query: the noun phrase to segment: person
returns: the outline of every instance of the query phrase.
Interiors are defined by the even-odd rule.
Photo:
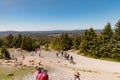
[[[37,70],[34,74],[34,75],[36,79],[37,80],[39,80],[39,77],[42,72],[41,69],[42,71],[42,67],[40,67],[36,66],[36,70]]]
[[[23,61],[25,59],[25,55],[23,55],[22,58]]]
[[[41,75],[40,75],[38,80],[49,80],[49,77],[47,73],[48,71],[45,69],[44,68]]]
[[[81,80],[80,77],[80,73],[79,72],[75,72],[74,77],[72,80]]]
[[[68,53],[67,58],[68,61],[70,55]]]
[[[61,54],[63,58],[63,50],[61,53]]]
[[[70,63],[73,63],[73,57],[71,55],[70,59]]]
[[[56,57],[58,57],[58,53],[56,53]]]
[[[65,59],[67,59],[67,52],[65,52],[64,55]]]

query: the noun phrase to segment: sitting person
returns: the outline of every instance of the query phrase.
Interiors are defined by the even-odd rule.
[[[73,80],[80,80],[80,76],[79,72],[76,72],[74,75],[74,76]]]

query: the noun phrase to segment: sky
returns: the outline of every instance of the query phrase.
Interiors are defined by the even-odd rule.
[[[120,0],[0,0],[0,31],[10,31],[8,30],[15,31],[41,31],[60,30],[73,30],[88,29],[92,27],[92,28],[97,29],[103,29],[108,22],[111,22],[112,28],[116,27],[114,25],[116,24],[119,19],[120,21]]]

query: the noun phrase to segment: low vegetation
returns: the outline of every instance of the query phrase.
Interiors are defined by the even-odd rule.
[[[21,68],[11,67],[6,67],[0,66],[0,80],[22,80],[22,79],[25,75],[33,73],[31,74],[33,74],[34,70],[34,68],[32,67]]]

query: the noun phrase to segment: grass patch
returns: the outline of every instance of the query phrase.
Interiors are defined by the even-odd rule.
[[[89,70],[79,70],[85,72],[90,72],[97,73],[97,71]]]
[[[120,62],[120,61],[116,59],[113,59],[102,57],[98,59],[103,60],[104,60],[116,62]]]
[[[79,52],[76,54],[80,54],[81,56],[85,56],[85,57],[97,59],[102,60],[115,62],[120,62],[119,60],[115,59],[106,58],[104,57],[96,58],[90,55],[86,55],[83,53]]]
[[[64,67],[71,69],[75,71],[75,70],[85,72],[96,73],[97,73],[97,71],[89,70],[82,69],[78,69],[67,66]]]
[[[85,72],[96,73],[98,72],[96,71],[90,70],[80,69],[76,69],[74,70]]]
[[[115,74],[120,74],[120,73],[114,72],[116,73],[112,73]]]
[[[34,68],[32,67],[19,68],[15,67],[6,67],[0,66],[0,80],[12,80],[17,79],[18,80],[22,80],[23,77],[27,74],[33,73],[34,72]],[[13,76],[8,76],[8,74],[13,74]]]

